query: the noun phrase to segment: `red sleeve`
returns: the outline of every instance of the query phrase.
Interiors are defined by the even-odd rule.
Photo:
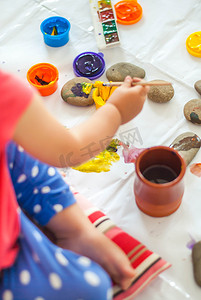
[[[22,114],[30,103],[33,97],[33,89],[29,85],[27,81],[27,83],[16,77],[0,71],[0,128],[1,126],[0,135],[0,145],[3,146],[7,141],[11,139],[14,133],[15,127],[17,122]]]

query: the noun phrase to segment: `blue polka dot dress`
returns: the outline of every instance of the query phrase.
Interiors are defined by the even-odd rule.
[[[14,265],[8,268],[3,271],[3,277],[0,282],[0,299],[5,300],[91,300],[101,300],[112,299],[111,280],[105,271],[96,263],[84,256],[81,256],[71,251],[62,249],[53,244],[26,216],[20,209],[21,230],[18,243],[19,243],[20,249]],[[29,156],[20,148],[13,144],[9,144],[8,149],[8,164],[19,204],[23,209],[41,225],[45,225],[50,219],[56,213],[67,207],[75,202],[74,198],[66,184],[54,168],[39,162]]]
[[[58,172],[56,168],[42,163],[39,161],[33,158],[24,151],[22,147],[17,146],[13,143],[9,143],[7,150],[7,157],[9,169],[17,200],[21,208],[33,219],[42,226],[47,224],[54,215],[75,202],[74,197],[68,186]]]

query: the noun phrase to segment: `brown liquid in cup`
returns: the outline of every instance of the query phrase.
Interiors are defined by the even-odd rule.
[[[178,175],[176,173],[173,169],[165,165],[159,165],[155,164],[157,165],[153,165],[145,169],[142,174],[143,174],[144,177],[151,182],[158,184],[162,184],[170,182],[177,178]]]

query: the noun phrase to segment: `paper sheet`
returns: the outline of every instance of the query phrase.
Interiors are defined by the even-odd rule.
[[[184,118],[183,109],[185,103],[192,99],[200,97],[193,87],[195,82],[201,79],[200,71],[201,59],[191,55],[186,51],[185,41],[191,33],[201,30],[200,23],[201,4],[199,0],[154,0],[150,1],[138,0],[143,9],[143,18],[137,23],[129,26],[118,25],[121,43],[118,47],[102,50],[106,64],[106,69],[115,63],[122,62],[129,62],[145,69],[146,73],[145,80],[161,79],[171,81],[175,90],[174,98],[166,104],[158,104],[147,100],[141,113],[133,120],[119,129],[117,136],[122,138],[129,139],[137,147],[145,147],[159,145],[169,145],[180,134],[186,131],[192,131],[201,137],[201,126],[192,124]],[[191,257],[191,251],[185,246],[190,239],[189,232],[197,241],[201,240],[200,195],[201,178],[197,177],[191,173],[188,166],[185,178],[185,192],[181,206],[174,214],[165,218],[152,218],[142,213],[136,206],[133,191],[133,184],[135,173],[134,164],[125,164],[120,150],[121,160],[115,163],[109,173],[83,173],[70,169],[66,170],[68,181],[111,218],[117,225],[131,234],[172,264],[172,267],[163,273],[156,279],[140,294],[134,299],[139,300],[169,300],[200,299],[200,289],[196,284],[193,277]],[[47,109],[64,125],[70,127],[80,123],[94,113],[96,106],[86,107],[76,107],[69,105],[63,101],[60,95],[61,89],[66,82],[74,77],[72,63],[74,58],[82,52],[89,51],[98,52],[88,1],[52,0],[23,0],[13,1],[0,1],[1,17],[0,40],[0,68],[26,78],[26,74],[29,68],[36,63],[47,62],[57,66],[59,73],[58,90],[50,96],[42,98]],[[44,44],[42,33],[40,31],[40,24],[44,19],[54,15],[59,15],[68,19],[71,23],[70,40],[65,46],[58,48],[52,48]],[[192,163],[201,162],[201,151],[199,151]],[[105,73],[99,80],[106,80]]]

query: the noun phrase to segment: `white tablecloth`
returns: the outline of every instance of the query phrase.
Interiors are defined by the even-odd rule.
[[[118,25],[121,43],[118,47],[102,50],[106,64],[106,69],[115,63],[122,62],[129,62],[145,69],[146,73],[145,80],[162,79],[172,81],[175,92],[174,98],[166,104],[158,104],[147,100],[141,113],[133,120],[120,128],[116,136],[127,139],[137,147],[145,147],[159,145],[168,145],[180,134],[187,131],[192,131],[201,137],[201,127],[188,122],[183,116],[183,107],[189,100],[200,97],[194,88],[194,83],[201,78],[201,58],[194,57],[187,52],[185,44],[187,37],[192,33],[201,30],[200,16],[201,10],[201,4],[199,0],[154,0],[150,1],[138,0],[143,9],[143,17],[138,23],[129,26]],[[192,235],[197,241],[201,240],[201,199],[200,192],[201,178],[197,177],[191,173],[188,166],[185,177],[185,191],[182,204],[178,210],[169,217],[161,218],[152,218],[142,213],[136,206],[133,191],[133,184],[135,173],[134,164],[125,164],[120,151],[121,158],[119,162],[113,164],[110,173],[83,173],[68,168],[67,180],[118,224],[117,225],[132,235],[172,264],[172,267],[164,272],[136,297],[136,300],[166,300],[201,299],[201,291],[194,281],[192,266],[191,252],[186,245]],[[26,79],[27,70],[36,63],[45,62],[55,65],[59,72],[58,90],[50,96],[43,98],[44,103],[49,111],[63,124],[68,127],[78,124],[94,113],[95,106],[81,108],[69,105],[63,101],[60,95],[61,89],[66,82],[74,77],[72,63],[75,57],[82,52],[89,51],[99,52],[95,39],[90,11],[89,1],[51,0],[20,0],[16,1],[6,0],[0,0],[1,17],[0,24],[0,63],[1,69],[14,73]],[[50,47],[45,44],[40,29],[40,25],[43,20],[54,15],[59,15],[68,19],[71,23],[70,40],[65,46],[57,48]],[[201,151],[199,151],[192,163],[201,161]],[[105,73],[100,79],[104,81],[106,78]]]

